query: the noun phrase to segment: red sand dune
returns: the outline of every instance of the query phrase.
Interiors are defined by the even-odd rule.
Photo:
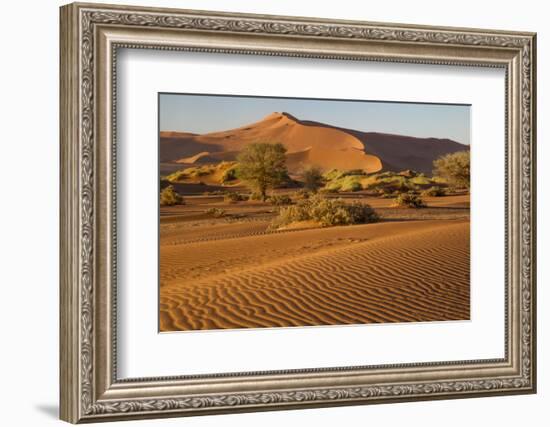
[[[431,173],[433,160],[444,154],[464,150],[469,147],[447,139],[422,138],[366,132],[340,128],[321,123],[300,120],[287,113],[272,113],[260,121],[236,129],[199,135],[181,132],[160,132],[160,161],[187,164],[213,163],[224,160],[233,160],[241,149],[248,144],[255,142],[281,142],[287,149],[287,161],[290,172],[296,172],[307,166],[314,165],[326,170],[336,168],[345,170],[354,169],[363,169],[369,172],[376,172],[382,170],[393,170],[414,169],[421,172]]]

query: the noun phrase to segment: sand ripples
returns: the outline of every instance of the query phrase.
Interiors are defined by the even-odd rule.
[[[309,252],[307,246],[299,253],[255,265],[246,265],[239,271],[226,272],[219,270],[195,280],[175,280],[179,273],[177,268],[165,272],[160,301],[161,331],[211,329],[276,327],[419,321],[463,320],[469,318],[470,302],[469,221],[450,221],[418,229],[407,225],[394,225],[399,228],[387,237],[371,235],[376,226],[389,229],[393,224],[377,224],[355,229],[360,236],[365,231],[367,238],[352,240],[324,249]],[[270,239],[274,239],[272,251],[276,251],[285,235],[265,236],[267,247],[258,249],[270,252]],[[331,235],[339,231],[326,229],[313,232]],[[355,233],[352,226],[340,229],[343,234]],[[216,248],[212,247],[212,262],[217,264]],[[288,239],[299,239],[299,233],[289,233]],[[174,252],[171,266],[177,264]],[[178,261],[184,264],[191,259]],[[228,249],[218,246],[218,251]]]

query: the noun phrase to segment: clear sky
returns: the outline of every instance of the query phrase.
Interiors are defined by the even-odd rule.
[[[190,132],[199,134],[232,129],[258,121],[272,112],[287,112],[299,119],[317,121],[330,125],[363,131],[379,132],[421,137],[448,138],[464,144],[470,144],[470,105],[380,102],[376,101],[357,101],[262,97],[221,96],[215,95],[170,94],[159,94],[159,118],[161,131],[177,131]]]

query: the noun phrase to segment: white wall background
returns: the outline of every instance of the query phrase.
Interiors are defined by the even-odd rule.
[[[2,7],[0,86],[1,123],[0,130],[0,188],[2,204],[0,211],[0,319],[2,350],[0,354],[0,399],[2,403],[1,424],[11,426],[44,426],[62,424],[57,419],[58,385],[58,103],[58,8],[62,3],[56,0],[8,2]],[[550,161],[550,151],[545,143],[549,136],[550,128],[541,118],[550,116],[550,103],[546,76],[550,74],[550,35],[544,3],[535,0],[513,1],[407,1],[361,2],[354,0],[327,1],[285,0],[270,1],[222,0],[133,0],[132,4],[214,10],[395,22],[534,31],[538,32],[538,96],[539,214],[538,238],[539,246],[539,319],[538,324],[539,394],[533,395],[291,411],[130,422],[123,425],[251,426],[308,425],[390,425],[433,426],[496,425],[500,427],[520,425],[539,426],[547,425],[550,388],[549,362],[550,342],[546,326],[550,321],[550,293],[545,287],[550,278],[550,269],[545,261],[550,251],[549,228],[550,204],[545,196],[549,191],[550,172],[542,166]]]

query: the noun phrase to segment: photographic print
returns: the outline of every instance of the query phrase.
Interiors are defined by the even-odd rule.
[[[470,319],[470,105],[162,93],[159,97],[159,301],[160,332],[178,331],[466,320]]]

